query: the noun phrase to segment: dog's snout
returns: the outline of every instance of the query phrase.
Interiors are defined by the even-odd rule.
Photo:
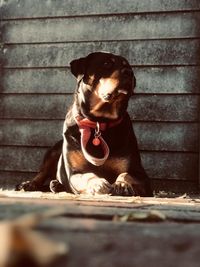
[[[133,73],[131,69],[129,68],[123,68],[121,71],[122,75],[126,77],[128,77],[128,78],[133,76]]]

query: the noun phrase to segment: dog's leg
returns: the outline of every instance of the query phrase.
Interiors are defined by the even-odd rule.
[[[61,152],[62,145],[62,141],[58,142],[57,144],[49,150],[47,152],[44,157],[44,159],[39,172],[38,173],[31,181],[26,181],[16,186],[16,190],[33,191],[43,191],[44,187],[43,184],[44,186],[45,181],[55,179],[56,177],[56,173],[58,160],[60,156]]]
[[[135,178],[130,175],[127,173],[121,173],[117,178],[115,182],[112,186],[113,186],[112,193],[113,195],[132,196],[144,196],[145,194],[144,186]]]
[[[74,174],[70,176],[70,185],[74,192],[77,193],[83,193],[92,195],[99,194],[109,194],[111,191],[112,187],[108,181],[103,178],[101,178],[97,176],[93,173],[86,173],[84,174]]]
[[[29,180],[21,183],[17,185],[16,186],[15,190],[20,191],[20,190],[29,191],[42,191],[42,186],[44,182],[46,179],[46,173],[42,171],[40,171],[30,182]]]
[[[66,182],[68,182],[66,171],[64,165],[63,159],[63,155],[61,154],[58,162],[57,167],[56,179],[51,181],[50,184],[50,190],[54,193],[62,192],[64,191],[71,192],[71,191],[68,184],[66,186]]]

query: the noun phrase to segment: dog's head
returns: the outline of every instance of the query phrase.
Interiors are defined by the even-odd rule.
[[[84,116],[95,121],[101,121],[116,120],[123,116],[126,111],[128,105],[128,101],[133,92],[136,82],[131,66],[126,59],[120,56],[109,53],[101,52],[90,53],[87,57],[74,60],[70,63],[72,73],[77,79],[76,101],[80,112]]]

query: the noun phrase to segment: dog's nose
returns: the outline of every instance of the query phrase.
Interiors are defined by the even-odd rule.
[[[108,101],[112,98],[112,94],[111,93],[107,93],[109,94],[103,95],[103,99],[107,101]]]

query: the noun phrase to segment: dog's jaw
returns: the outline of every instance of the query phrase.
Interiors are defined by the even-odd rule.
[[[121,107],[121,101],[118,99],[114,99],[110,101],[106,101],[102,100],[96,103],[98,104],[94,105],[90,111],[90,117],[91,115],[94,117],[98,120],[117,120],[122,116]]]

